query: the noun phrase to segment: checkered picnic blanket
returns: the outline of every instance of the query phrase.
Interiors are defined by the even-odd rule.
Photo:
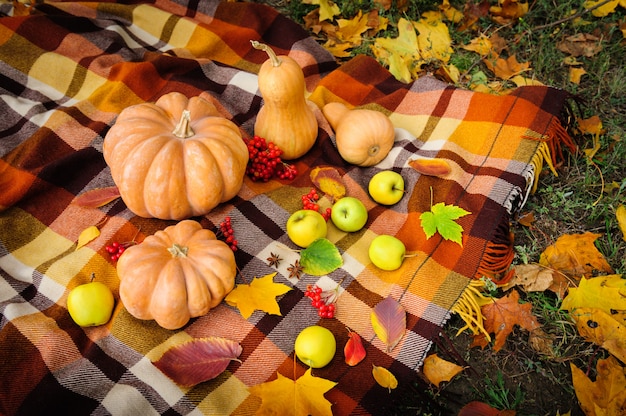
[[[276,378],[278,373],[294,379],[307,369],[293,357],[293,342],[299,330],[314,323],[330,328],[337,338],[338,352],[330,366],[313,370],[313,374],[339,383],[326,394],[334,414],[385,414],[417,374],[433,340],[450,316],[450,311],[472,278],[487,276],[497,279],[506,273],[513,256],[508,226],[512,216],[520,209],[544,162],[551,166],[567,136],[558,118],[566,99],[564,92],[545,87],[523,87],[504,97],[464,91],[427,76],[407,85],[397,81],[373,59],[361,55],[341,66],[298,25],[262,4],[210,1],[157,0],[124,2],[42,2],[31,8],[17,2],[0,4],[0,281],[0,414],[254,414],[261,402],[247,388]],[[388,114],[396,127],[396,142],[390,154],[377,166],[362,169],[343,162],[334,145],[332,131],[322,121],[316,146],[296,163],[300,175],[293,181],[245,182],[238,196],[197,220],[206,228],[214,229],[225,216],[230,216],[240,246],[235,258],[243,276],[260,277],[275,270],[266,260],[270,252],[280,252],[285,259],[275,279],[294,288],[278,300],[282,317],[257,311],[247,320],[233,307],[223,304],[177,331],[165,330],[153,322],[133,318],[119,301],[117,272],[104,247],[113,241],[139,241],[174,222],[137,217],[119,200],[97,209],[82,208],[71,201],[86,190],[114,185],[102,155],[103,138],[121,110],[132,104],[153,101],[172,90],[210,100],[249,137],[261,103],[256,74],[267,55],[251,48],[250,39],[267,43],[280,54],[289,54],[302,66],[311,100],[321,107],[331,100],[375,108]],[[333,166],[343,174],[348,194],[365,201],[370,220],[361,232],[345,234],[330,226],[329,237],[343,254],[344,266],[325,277],[289,278],[286,220],[301,204],[300,197],[312,187],[308,172],[315,166]],[[233,361],[221,376],[188,389],[177,386],[152,364],[167,348],[190,338],[220,336],[237,341],[244,347],[240,362]],[[88,281],[92,273],[113,289],[117,300],[113,318],[107,325],[82,329],[71,320],[65,304],[69,290]],[[462,247],[436,235],[427,240],[420,225],[419,214],[429,209],[431,201],[455,204],[472,213],[458,221],[464,228]],[[369,316],[372,307],[390,295],[407,309],[407,333],[390,354],[374,334]],[[380,233],[397,235],[416,256],[407,259],[397,272],[384,272],[371,265],[366,253],[369,242]],[[393,207],[378,206],[367,195],[367,182],[377,171],[391,168],[404,176],[408,193]],[[320,319],[303,293],[308,284],[331,285],[342,282],[335,319]],[[407,164],[415,156],[445,158],[454,172],[445,179],[420,175]],[[367,350],[367,360],[352,368],[344,364],[341,350],[349,335],[346,326],[361,334]],[[398,377],[401,387],[391,392],[374,383],[371,364],[386,367]],[[100,223],[101,236],[76,251],[81,230]]]

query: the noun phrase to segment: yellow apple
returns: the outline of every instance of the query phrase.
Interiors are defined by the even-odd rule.
[[[405,193],[404,180],[401,174],[394,171],[388,170],[387,170],[376,173],[370,180],[368,186],[369,193],[373,200],[380,204],[387,205],[392,205],[400,201]]]
[[[114,298],[112,293],[108,286],[98,281],[90,281],[92,282],[80,285],[71,290],[67,299],[67,305],[68,311],[75,323],[83,327],[103,325],[108,322],[112,314],[114,303]]]
[[[334,225],[341,230],[347,232],[352,232],[359,231],[366,223],[368,219],[368,211],[362,202],[358,199],[354,197],[343,197],[336,202],[332,207],[331,214],[331,219]]]
[[[336,352],[336,341],[332,332],[326,328],[316,325],[304,328],[296,338],[294,347],[296,355],[299,360],[313,368],[320,368],[325,366],[331,362]]]
[[[306,248],[315,240],[326,237],[327,233],[327,226],[326,221],[322,215],[316,211],[306,209],[302,209],[293,213],[289,218],[286,225],[287,233],[292,242],[301,247]]]
[[[394,236],[382,234],[376,237],[370,244],[368,252],[370,259],[374,265],[383,270],[390,271],[398,269],[402,264],[405,257],[406,249],[404,243]]]

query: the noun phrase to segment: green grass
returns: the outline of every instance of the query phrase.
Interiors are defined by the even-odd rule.
[[[496,79],[476,54],[459,48],[478,35],[497,33],[507,41],[503,56],[515,55],[519,62],[529,62],[531,69],[525,76],[571,93],[570,132],[580,150],[573,153],[566,151],[557,176],[543,171],[536,193],[529,198],[525,210],[534,212],[535,221],[531,227],[512,223],[515,236],[516,264],[537,262],[541,253],[562,235],[589,232],[600,234],[595,244],[617,274],[626,273],[626,245],[614,214],[620,204],[626,203],[626,42],[618,25],[626,21],[626,9],[617,7],[615,13],[599,18],[583,12],[582,0],[529,1],[530,11],[521,18],[504,26],[482,17],[471,30],[459,31],[458,25],[448,24],[455,51],[450,61],[467,77],[460,80],[458,87],[467,88],[475,81],[485,83]],[[552,292],[522,293],[522,302],[530,302],[550,345],[548,350],[538,351],[530,346],[528,332],[515,330],[502,350],[470,348],[471,336],[467,333],[456,336],[457,329],[465,324],[455,315],[444,328],[456,349],[471,367],[440,388],[420,384],[411,387],[397,414],[438,414],[436,409],[447,408],[446,414],[454,414],[458,407],[472,400],[479,400],[501,409],[515,409],[518,415],[551,414],[572,410],[573,415],[580,414],[571,380],[570,363],[593,375],[597,360],[606,356],[605,351],[581,338],[567,312],[560,310],[561,299]],[[408,8],[399,11],[394,0],[392,8],[385,12],[372,0],[336,0],[344,18],[350,19],[361,9],[364,13],[378,7],[381,15],[389,19],[390,27],[376,36],[397,37],[395,24],[401,17],[416,21],[424,11],[436,10],[441,1],[422,0],[407,2]],[[564,59],[567,55],[557,47],[566,37],[580,34],[593,35],[601,39],[602,49],[594,55],[576,57],[586,72],[579,85],[572,83]],[[576,119],[597,116],[601,119],[604,130],[598,137],[600,148],[591,161],[583,151],[593,147],[593,136],[578,134]],[[318,6],[301,4],[299,0],[259,0],[273,6],[294,20],[303,23],[302,17]],[[351,54],[369,54],[374,38],[368,38]],[[462,11],[466,3],[478,3],[478,0],[451,1],[452,5]],[[435,352],[444,353],[435,345]],[[429,65],[431,71],[437,65]]]

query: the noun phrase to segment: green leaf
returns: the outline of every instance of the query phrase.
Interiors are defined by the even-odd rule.
[[[317,276],[321,276],[330,273],[343,265],[343,260],[336,246],[326,238],[321,238],[316,240],[307,247],[301,251],[300,264],[303,266],[305,273]]]
[[[454,221],[455,220],[469,214],[469,212],[455,205],[446,205],[443,203],[438,203],[431,207],[431,211],[420,214],[421,225],[425,233],[427,238],[432,237],[437,231],[444,239],[453,241],[462,246],[462,237],[463,227]]]

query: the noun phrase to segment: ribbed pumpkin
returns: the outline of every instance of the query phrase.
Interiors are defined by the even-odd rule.
[[[220,115],[215,106],[201,97],[188,98],[177,91],[162,96],[154,103],[141,103],[124,109],[106,135],[103,146],[103,154],[123,200],[132,212],[143,217],[178,220],[206,214],[220,203],[230,200],[238,193],[242,185],[248,160],[248,151],[239,129],[234,123]]]
[[[281,159],[290,160],[303,156],[313,147],[318,135],[318,125],[313,109],[316,105],[305,100],[305,84],[303,72],[298,63],[288,56],[277,56],[271,47],[252,40],[253,47],[265,51],[269,57],[262,65],[258,74],[258,84],[264,103],[257,115],[254,127],[254,134],[276,144],[283,152]]]
[[[118,260],[117,271],[120,281],[119,291],[121,300],[130,314],[139,319],[149,320],[153,319],[161,326],[167,329],[177,329],[185,325],[191,318],[207,314],[209,310],[217,306],[234,287],[237,268],[233,252],[227,244],[217,239],[213,232],[203,228],[198,222],[191,220],[185,220],[157,232],[138,244],[127,248]]]

